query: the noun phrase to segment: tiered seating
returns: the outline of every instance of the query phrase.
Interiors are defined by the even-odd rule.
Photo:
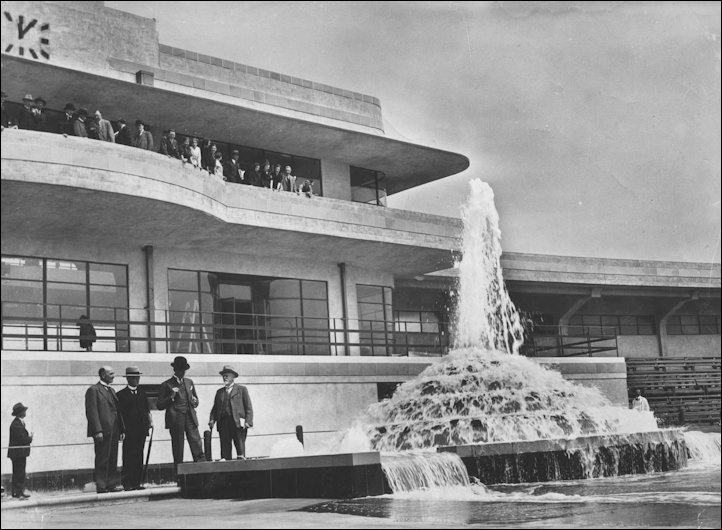
[[[637,388],[641,388],[656,416],[664,420],[666,425],[676,425],[688,423],[707,424],[718,424],[720,420],[720,403],[722,387],[722,376],[720,370],[720,356],[713,357],[687,357],[644,359],[627,359],[627,377],[630,401],[634,396]]]

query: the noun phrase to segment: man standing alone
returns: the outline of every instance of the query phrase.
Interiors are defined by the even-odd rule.
[[[647,399],[642,396],[642,390],[638,388],[636,392],[636,396],[632,402],[632,409],[639,411],[650,411],[650,408]]]
[[[115,392],[110,385],[114,378],[114,369],[108,365],[99,369],[99,382],[87,389],[85,396],[86,417],[88,422],[87,436],[94,438],[95,454],[95,466],[94,475],[97,493],[120,491],[119,480],[117,469],[118,446],[119,440],[123,439],[125,430],[122,417],[118,409],[118,399]]]
[[[15,418],[10,426],[9,446],[7,456],[11,459],[12,465],[12,497],[24,500],[31,496],[25,491],[26,471],[26,464],[27,458],[30,454],[30,447],[33,437],[27,430],[24,420],[28,408],[21,403],[18,403],[13,406],[13,410],[12,414]]]
[[[166,410],[165,416],[166,428],[170,430],[174,463],[183,463],[184,447],[184,433],[188,440],[194,461],[201,461],[205,458],[198,427],[198,422],[195,409],[199,403],[193,381],[185,377],[186,371],[190,368],[185,357],[177,356],[171,365],[174,369],[174,375],[169,379],[163,382],[160,387],[157,405],[158,410]]]
[[[248,430],[253,424],[253,412],[250,398],[247,388],[234,382],[238,374],[231,366],[225,366],[219,373],[223,376],[224,386],[216,394],[213,407],[210,414],[209,426],[211,430],[217,421],[220,438],[221,450],[221,459],[232,460],[231,439],[235,445],[238,458],[245,459],[245,442]]]
[[[149,430],[152,426],[152,417],[150,412],[146,395],[143,389],[139,387],[141,372],[137,366],[128,366],[125,375],[127,382],[127,387],[118,392],[119,407],[125,428],[125,437],[123,446],[122,482],[125,491],[145,489],[141,486],[143,475],[143,455],[145,440]]]

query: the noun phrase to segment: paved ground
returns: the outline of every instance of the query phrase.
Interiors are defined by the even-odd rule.
[[[27,510],[2,511],[1,528],[152,528],[156,529],[167,528],[311,528],[323,527],[336,528],[428,528],[429,524],[417,525],[396,523],[386,518],[364,517],[326,513],[313,513],[292,511],[323,501],[311,499],[270,499],[239,501],[233,500],[199,500],[168,499],[164,500],[109,504],[105,503],[92,506],[78,506],[35,508]]]

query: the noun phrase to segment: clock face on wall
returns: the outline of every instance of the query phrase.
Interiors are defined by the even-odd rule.
[[[8,12],[4,11],[3,16],[10,24],[13,29],[9,35],[9,43],[4,50],[5,53],[14,53],[22,57],[30,57],[37,59],[42,56],[47,60],[50,60],[49,39],[50,24],[46,23],[41,23],[35,18],[26,20],[23,15],[19,15],[16,19]]]

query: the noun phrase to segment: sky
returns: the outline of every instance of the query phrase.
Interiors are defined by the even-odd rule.
[[[720,262],[721,207],[721,135],[720,2],[172,2],[109,2],[105,5],[156,19],[161,43],[380,97],[387,136],[465,154],[470,160],[469,170],[389,197],[390,207],[458,217],[472,178],[480,178],[491,185],[500,217],[504,251],[595,257],[682,261]]]

